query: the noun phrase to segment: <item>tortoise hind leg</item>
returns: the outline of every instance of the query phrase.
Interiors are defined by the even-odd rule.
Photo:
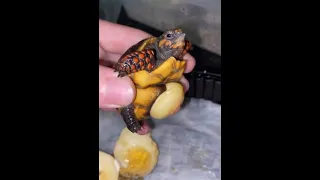
[[[150,109],[152,105],[155,101],[159,95],[166,91],[166,86],[164,85],[157,85],[159,86],[154,86],[142,89],[137,88],[136,98],[135,98],[134,102],[127,106],[123,108],[119,109],[119,111],[127,127],[131,132],[136,133],[141,130],[142,130],[143,126],[139,123],[142,122],[148,118],[149,118],[150,113]]]
[[[120,110],[120,113],[127,127],[130,131],[134,133],[138,132],[142,128],[140,124],[136,118],[135,115],[134,111],[134,107],[133,104],[129,104],[131,105],[125,107]]]
[[[119,72],[119,73],[118,77],[122,77],[132,73],[137,72],[143,70],[150,72],[156,67],[155,52],[153,49],[146,49],[148,50],[136,51],[132,52],[120,58],[120,59],[116,64],[114,67],[115,71],[115,72]]]

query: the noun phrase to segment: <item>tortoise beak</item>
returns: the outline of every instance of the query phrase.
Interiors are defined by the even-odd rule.
[[[184,41],[186,34],[185,33],[181,33],[177,38],[176,41]]]

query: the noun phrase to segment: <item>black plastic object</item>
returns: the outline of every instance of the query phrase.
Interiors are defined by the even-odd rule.
[[[186,78],[187,78],[190,84],[190,88],[186,95],[188,97],[199,98],[206,99],[219,104],[221,103],[221,57],[218,55],[201,48],[193,44],[193,50],[188,52],[197,60],[196,66],[193,72],[186,74]],[[122,6],[118,19],[116,23],[140,29],[154,36],[160,36],[163,32],[141,23],[130,18],[125,11],[125,10]]]
[[[188,97],[200,98],[204,99],[209,100],[216,103],[221,104],[221,76],[220,74],[212,73],[205,71],[198,71],[196,70],[188,74],[186,74],[186,78],[187,78],[190,84],[189,90],[186,95]]]

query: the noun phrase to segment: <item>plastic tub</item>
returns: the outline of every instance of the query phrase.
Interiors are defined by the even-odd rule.
[[[100,18],[115,22],[116,23],[122,4],[129,16],[131,18],[142,23],[159,30],[164,31],[168,29],[179,27],[183,28],[187,33],[190,40],[195,44],[202,48],[215,53],[221,56],[221,0],[198,0],[196,1],[190,0],[120,0],[100,0]]]

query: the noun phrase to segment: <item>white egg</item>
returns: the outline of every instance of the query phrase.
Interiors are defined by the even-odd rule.
[[[119,162],[112,156],[110,154],[100,151],[99,152],[99,180],[118,180],[120,168]]]

